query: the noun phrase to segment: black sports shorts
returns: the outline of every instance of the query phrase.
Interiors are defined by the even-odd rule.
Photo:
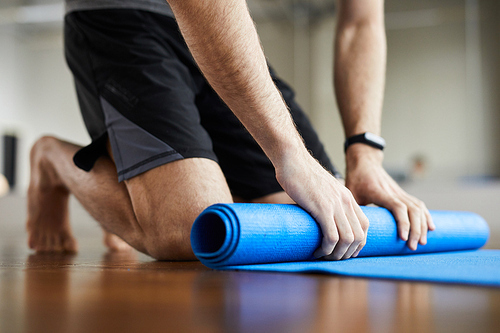
[[[73,158],[77,166],[87,171],[91,170],[96,160],[106,153],[106,143],[109,138],[120,182],[156,167],[176,160],[198,157],[211,159],[219,163],[233,195],[249,200],[282,191],[275,177],[274,167],[255,141],[207,82],[199,70],[186,45],[173,18],[145,11],[126,9],[105,9],[71,12],[65,16],[65,54],[67,62],[73,74],[80,107],[86,127],[93,142],[79,151]],[[274,81],[284,97],[299,131],[303,137],[307,147],[327,170],[338,175],[309,121],[294,99],[294,92],[271,71]]]

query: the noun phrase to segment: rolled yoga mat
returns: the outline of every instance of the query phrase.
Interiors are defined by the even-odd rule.
[[[473,251],[483,246],[488,241],[489,229],[485,220],[476,214],[468,212],[440,211],[430,211],[437,230],[429,232],[427,246],[419,245],[417,251],[412,251],[397,235],[397,225],[392,215],[387,209],[375,207],[361,207],[370,222],[367,239],[367,243],[357,258],[339,261],[314,260],[313,253],[320,245],[322,236],[320,228],[313,218],[301,208],[295,205],[265,204],[217,204],[209,207],[201,213],[194,223],[191,233],[191,242],[194,253],[202,263],[211,268],[284,272],[318,272],[356,276],[489,285],[500,286],[500,250],[489,250]]]

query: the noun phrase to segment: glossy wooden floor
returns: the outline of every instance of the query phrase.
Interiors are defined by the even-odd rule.
[[[277,332],[500,332],[500,289],[380,280],[361,279],[309,274],[285,274],[211,271],[198,262],[157,262],[137,253],[117,254],[107,253],[101,243],[97,226],[93,223],[91,232],[80,238],[80,253],[76,255],[36,255],[27,250],[22,227],[12,229],[13,224],[2,223],[0,227],[0,332]]]

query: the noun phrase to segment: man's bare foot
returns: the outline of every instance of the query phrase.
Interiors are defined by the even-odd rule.
[[[68,207],[69,191],[60,180],[54,168],[51,164],[49,155],[57,145],[62,142],[52,137],[42,137],[33,145],[30,156],[31,176],[27,197],[28,203],[27,220],[28,246],[38,252],[77,252],[77,244],[72,234],[69,222]]]
[[[107,248],[112,252],[132,251],[134,249],[118,236],[109,232],[108,232],[103,229],[104,235],[104,243]]]

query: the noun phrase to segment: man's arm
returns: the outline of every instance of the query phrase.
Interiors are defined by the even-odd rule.
[[[315,253],[316,257],[324,256],[329,259],[341,259],[357,255],[365,243],[368,224],[368,220],[356,203],[351,193],[319,165],[307,151],[300,136],[297,131],[279,92],[272,81],[258,37],[244,0],[213,0],[209,1],[189,0],[168,0],[191,53],[210,84],[253,136],[275,166],[277,179],[289,196],[310,213],[322,228],[323,236],[322,246]]]
[[[385,81],[386,59],[386,39],[384,23],[384,0],[341,0],[338,7],[339,11],[335,45],[334,80],[337,99],[346,137],[368,132],[380,135],[383,97]],[[426,242],[428,229],[434,230],[432,219],[424,203],[404,192],[382,167],[383,155],[382,151],[363,144],[353,144],[346,150],[346,185],[352,192],[358,203],[363,205],[373,203],[387,208],[393,212],[397,221],[400,238],[408,241],[409,248],[416,249],[419,241],[423,246]]]

